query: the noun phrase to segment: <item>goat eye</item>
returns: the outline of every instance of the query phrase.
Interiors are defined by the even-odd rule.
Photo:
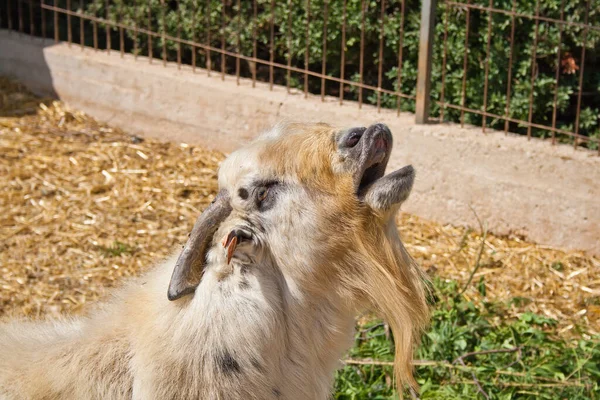
[[[269,188],[267,187],[262,187],[258,190],[257,195],[257,200],[260,202],[264,201],[266,198],[269,192]]]

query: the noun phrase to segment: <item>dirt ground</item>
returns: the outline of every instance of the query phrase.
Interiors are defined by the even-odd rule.
[[[15,316],[40,317],[82,311],[86,303],[95,302],[127,277],[139,274],[184,243],[195,219],[217,192],[216,171],[224,155],[186,144],[164,142],[132,136],[103,124],[58,102],[36,98],[15,82],[0,77],[0,204],[0,319]],[[512,318],[528,310],[556,319],[558,324],[557,334],[568,336],[600,333],[600,259],[575,251],[566,251],[527,242],[517,237],[499,237],[485,231],[485,220],[480,231],[428,221],[403,213],[398,218],[398,225],[409,252],[430,275],[466,283],[475,267],[476,271],[465,294],[478,304],[493,301],[505,304],[505,318]]]

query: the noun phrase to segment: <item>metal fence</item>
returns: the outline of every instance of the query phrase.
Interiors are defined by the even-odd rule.
[[[552,143],[571,142],[574,146],[600,150],[600,68],[595,61],[600,54],[600,5],[591,0],[469,0],[465,2],[426,0],[282,0],[6,0],[0,11],[0,25],[10,31],[67,42],[71,46],[90,47],[97,51],[132,53],[139,61],[186,64],[196,73],[234,75],[239,85],[241,78],[267,82],[272,91],[274,85],[285,85],[289,91],[320,94],[322,101],[335,95],[340,104],[347,100],[356,101],[359,108],[366,103],[385,108],[414,112],[418,123],[452,121],[489,128],[525,134],[529,137],[549,137]]]

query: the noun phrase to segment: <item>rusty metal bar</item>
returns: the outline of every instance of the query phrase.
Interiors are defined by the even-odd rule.
[[[107,54],[110,54],[111,48],[112,50],[111,39],[111,29],[109,24],[106,24],[105,28],[106,40],[106,46]],[[105,17],[108,22],[110,20],[109,15],[109,0],[106,0],[105,5]]]
[[[421,11],[421,24],[419,44],[418,70],[416,94],[416,104],[415,119],[417,124],[423,124],[428,123],[430,107],[431,67],[432,67],[433,47],[433,39],[435,24],[436,0],[423,0]]]
[[[178,69],[181,69],[182,58],[181,49],[181,17],[180,0],[176,0],[177,14],[177,36],[178,40],[177,45],[177,61]]]
[[[345,74],[345,62],[346,40],[346,18],[347,4],[347,0],[343,0],[342,23],[341,49],[340,72],[340,78],[342,82],[340,82],[339,97],[339,102],[341,106],[343,104],[344,96],[344,86],[343,82],[344,78]]]
[[[307,0],[306,11],[307,15],[306,24],[306,35],[305,58],[304,89],[304,97],[306,98],[308,94],[308,81],[309,71],[308,67],[309,61],[309,54],[310,32],[310,16],[311,18],[310,5],[311,5],[310,0]]]
[[[82,51],[84,50],[85,46],[85,40],[84,21],[85,21],[81,15],[79,19],[80,25],[80,33],[79,31],[80,37],[80,46]],[[80,14],[83,15],[85,7],[85,3],[84,0],[80,0]]]
[[[469,38],[470,16],[470,8],[467,8],[466,17],[466,24],[464,52],[463,69],[463,76],[461,94],[461,106],[465,109],[466,95],[466,82],[468,62],[468,44]],[[461,127],[464,127],[464,117],[465,115],[464,110],[461,110],[460,120],[461,124]],[[468,0],[468,4],[471,2]]]
[[[321,95],[321,100],[323,103],[325,98],[326,74],[327,38],[328,9],[328,0],[324,0],[324,14],[323,37],[323,41],[322,60]]]
[[[582,48],[581,53],[579,83],[579,90],[578,95],[576,116],[575,129],[574,144],[574,148],[577,148],[578,144],[578,140],[580,119],[581,107],[581,103],[583,88],[583,83],[585,60],[588,31],[587,29],[589,18],[590,0],[587,0],[586,4],[585,19],[585,28],[583,33]]]
[[[257,0],[253,0],[253,25],[252,23],[253,29],[253,59],[257,59]],[[257,65],[255,61],[252,70],[252,87],[254,88],[256,85],[257,69]]]
[[[59,40],[58,20],[58,14],[57,10],[54,10],[53,16],[54,28],[54,40],[57,44]],[[57,8],[57,0],[54,0],[54,7]]]
[[[359,84],[362,85],[363,83],[364,61],[364,43],[365,21],[366,8],[368,5],[365,0],[361,0],[361,36],[360,40],[359,71]],[[363,96],[363,92],[362,87],[359,87],[358,99],[359,103],[358,106],[360,110],[362,107]]]
[[[153,58],[153,46],[152,35],[148,33],[148,53],[149,63],[152,64]],[[148,32],[152,32],[151,22],[152,18],[151,11],[152,4],[152,0],[148,0]]]
[[[557,57],[555,79],[555,88],[553,100],[553,109],[552,124],[552,128],[556,128],[557,111],[558,93],[560,76],[561,58],[562,35],[563,33],[563,24],[559,25],[559,30],[557,48]],[[564,18],[564,12],[565,0],[562,0],[561,3],[560,15],[560,19],[563,20]],[[555,145],[556,143],[556,138],[555,131],[552,131],[552,144]]]
[[[379,37],[379,43],[378,66],[378,81],[377,88],[378,86],[377,95],[377,110],[379,114],[381,107],[381,89],[382,83],[383,61],[383,56],[384,34],[385,8],[385,0],[381,0],[380,28]]]
[[[405,0],[401,0],[401,17],[400,28],[399,43],[398,58],[397,81],[397,88],[398,86],[397,95],[397,115],[400,116],[401,110],[402,84],[403,55],[403,45],[404,31],[405,9]]]
[[[291,0],[287,0],[287,11],[288,15],[287,20],[287,51],[288,49],[287,58],[287,78],[286,80],[287,92],[290,93],[291,85],[291,71],[290,71],[292,55],[292,47],[291,36],[292,38],[291,30],[292,18],[291,20],[292,10],[292,4]]]
[[[225,10],[226,4],[226,0],[221,1],[221,51],[222,49],[221,56],[221,80],[224,81],[225,77],[226,60],[224,51],[225,49],[225,22],[226,14]]]
[[[45,0],[41,0],[41,1],[40,5],[42,29],[41,27],[42,33],[42,39],[46,39],[47,31],[46,33],[47,28],[46,23],[45,9],[43,7],[45,4]],[[10,33],[11,25],[10,2],[9,1],[8,4],[8,8],[9,20],[8,18],[9,26],[9,31]]]
[[[487,108],[489,79],[490,51],[491,42],[492,24],[493,14],[490,12],[488,12],[487,42],[486,49],[486,54],[484,78],[484,105],[483,103],[484,112],[487,112]],[[486,129],[487,120],[485,116],[483,116],[482,121],[482,132],[485,133]],[[493,5],[493,0],[489,0],[490,9]]]
[[[441,81],[440,102],[444,104],[445,98],[445,79],[446,75],[447,53],[448,24],[450,9],[446,3],[445,8],[444,28],[443,45],[443,55],[442,60]],[[440,122],[444,122],[444,115],[445,109],[444,107],[440,107]]]
[[[167,66],[167,56],[166,35],[166,30],[165,9],[165,2],[164,0],[160,0],[161,10],[162,32],[161,40],[162,42],[162,56],[163,66]]]
[[[271,0],[270,13],[270,27],[269,50],[269,59],[271,64],[269,67],[269,90],[273,90],[274,71],[272,63],[274,62],[274,19],[275,9],[274,11],[275,4],[275,0]]]
[[[207,0],[206,3],[205,21],[206,29],[206,43],[207,43],[205,48],[206,52],[206,64],[207,74],[210,78],[211,74],[212,63],[211,56],[211,25],[210,17],[211,11],[211,7],[210,0]]]
[[[512,5],[513,14],[511,16],[511,25],[510,46],[509,65],[508,63],[507,80],[506,105],[504,121],[505,120],[504,132],[506,136],[508,133],[509,125],[510,123],[508,119],[510,112],[511,95],[512,77],[512,73],[514,50],[515,22],[515,17],[514,12],[516,9],[516,0],[513,0]]]
[[[134,31],[133,48],[134,60],[136,60],[137,62],[138,52],[138,34],[137,30],[139,21],[139,12],[140,6],[138,2],[138,0],[134,0],[135,7],[134,20],[134,22],[133,20],[135,30]]]
[[[67,14],[67,37],[68,47],[71,47],[72,41],[72,29],[71,16]],[[66,8],[71,11],[71,0],[67,0],[66,3]]]
[[[93,43],[95,52],[99,51],[98,50],[98,26],[96,18],[94,18],[93,23]],[[92,16],[96,17],[97,15],[97,0],[93,0],[94,10],[94,15]]]
[[[119,27],[119,43],[120,57],[123,58],[124,56],[124,32],[123,27]],[[119,20],[122,21],[123,19],[123,0],[121,0],[119,4]]]
[[[197,7],[197,3],[193,1],[192,12],[193,12],[192,17],[192,25],[191,29],[192,37],[192,42],[196,43],[196,21]],[[191,53],[192,63],[192,72],[195,73],[196,69],[196,54],[197,50],[195,44],[191,46],[192,55]]]
[[[565,25],[584,29],[587,28],[591,30],[600,31],[600,26],[588,26],[584,23],[573,22],[566,20],[562,20],[540,16],[540,15],[533,16],[528,14],[526,14],[510,11],[473,4],[470,4],[470,2],[465,3],[452,1],[448,1],[447,4],[454,6],[465,7],[469,10],[470,9],[474,9],[482,11],[490,11],[494,13],[502,14],[507,15],[513,15],[520,18],[524,18],[543,22],[547,22]]]
[[[241,50],[240,43],[241,45],[241,1],[237,0],[237,25],[236,48],[236,53],[240,54]],[[240,60],[239,56],[235,58],[236,64],[236,83],[239,87],[240,81]]]
[[[9,35],[12,31],[12,16],[11,1],[8,1],[7,4],[7,14],[8,20],[7,18],[8,28]],[[42,0],[42,5],[44,1],[45,0]],[[45,21],[44,22],[45,24]]]
[[[18,19],[19,33],[22,34],[24,33],[24,24],[23,15],[22,4],[22,0],[17,0],[17,9]]]
[[[33,0],[29,0],[29,18],[30,26],[29,35],[30,33],[32,40],[35,33],[35,28],[33,10],[34,12],[33,4]]]
[[[536,19],[535,26],[534,40],[532,52],[530,93],[529,100],[529,111],[528,120],[529,124],[532,124],[533,112],[533,101],[535,81],[536,69],[537,47],[538,43],[539,25],[539,20]],[[536,0],[536,15],[539,15],[540,0]],[[528,140],[531,139],[531,133],[532,127],[529,125],[527,130],[527,134]]]

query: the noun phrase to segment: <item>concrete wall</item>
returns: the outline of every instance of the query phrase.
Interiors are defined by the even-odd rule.
[[[411,115],[396,116],[395,110],[377,113],[373,107],[365,106],[360,111],[355,103],[347,102],[340,107],[336,99],[303,98],[302,93],[289,94],[281,86],[269,91],[268,86],[257,82],[256,88],[251,88],[251,82],[244,80],[237,86],[234,78],[228,77],[222,82],[219,73],[207,78],[206,71],[199,70],[194,74],[187,66],[178,71],[176,64],[164,67],[159,59],[151,65],[142,57],[137,62],[128,54],[122,59],[117,51],[107,54],[49,42],[0,31],[0,74],[15,76],[36,92],[55,95],[69,104],[113,125],[135,134],[200,144],[225,151],[231,151],[254,137],[263,129],[281,119],[322,121],[343,126],[369,125],[377,121],[387,123],[394,134],[395,144],[389,169],[412,163],[417,171],[416,187],[404,210],[440,222],[477,227],[470,204],[495,234],[518,233],[542,244],[580,249],[600,254],[600,157],[583,150],[575,150],[570,146],[552,146],[546,142],[495,132],[482,135],[480,128],[462,129],[455,125],[415,125]]]

